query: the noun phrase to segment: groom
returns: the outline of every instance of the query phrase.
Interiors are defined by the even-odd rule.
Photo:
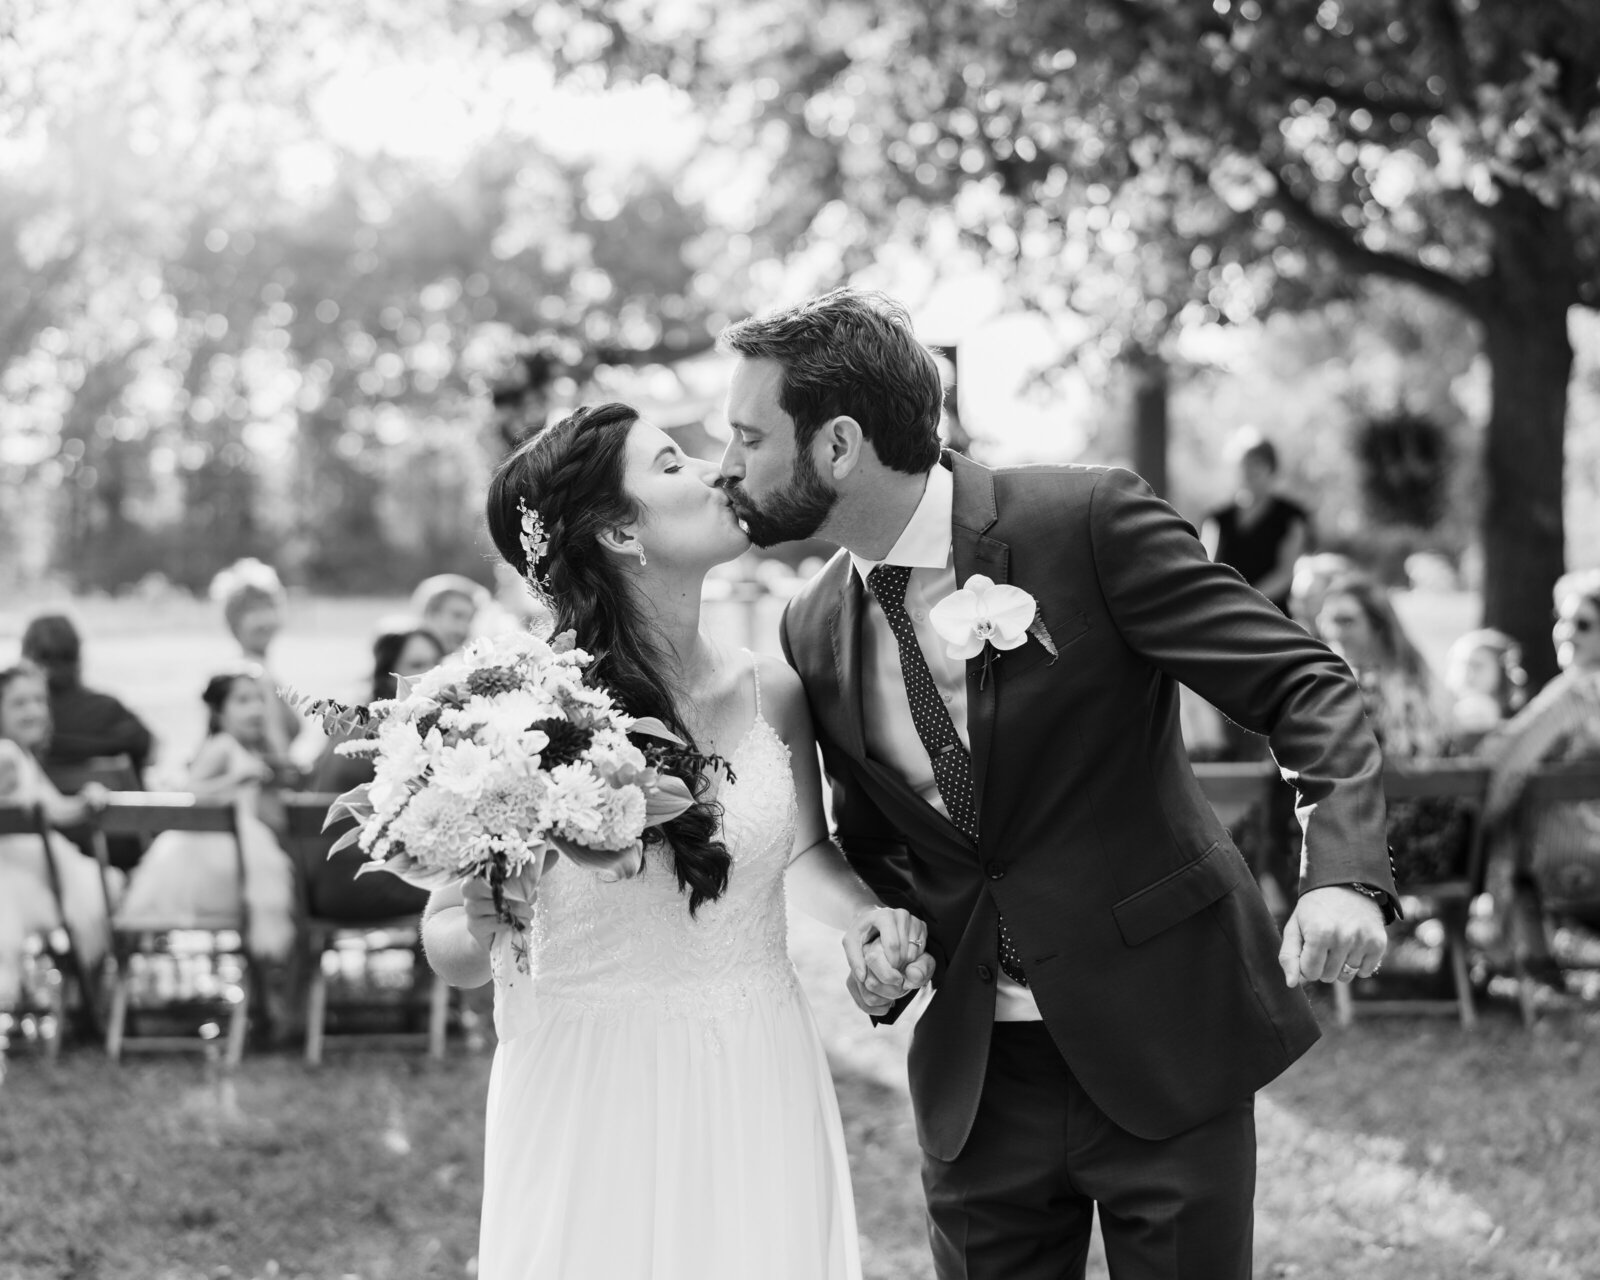
[[[935,1259],[940,1280],[1081,1276],[1096,1204],[1116,1280],[1248,1277],[1256,1154],[1252,1094],[1302,1055],[1319,1033],[1301,984],[1371,974],[1397,901],[1385,847],[1379,752],[1348,669],[1228,569],[1211,563],[1190,527],[1130,472],[1096,467],[987,468],[939,450],[941,377],[903,309],[882,296],[842,289],[792,309],[732,326],[722,341],[736,355],[722,483],[759,546],[818,535],[844,547],[786,608],[781,641],[807,692],[833,794],[837,836],[851,862],[881,896],[927,920],[936,991],[915,1028],[909,1065]],[[1180,680],[1245,727],[1268,735],[1277,764],[1298,789],[1306,852],[1301,898],[1281,940],[1249,870],[1197,787],[1178,732]],[[851,993],[866,1012],[893,1017],[904,993],[852,958]]]

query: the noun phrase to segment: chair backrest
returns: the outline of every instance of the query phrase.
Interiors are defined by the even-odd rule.
[[[1278,776],[1276,770],[1268,763],[1251,761],[1247,762],[1206,762],[1193,764],[1192,769],[1208,802],[1214,805],[1246,804],[1264,797],[1272,780]]]
[[[294,839],[321,837],[328,811],[338,797],[331,793],[303,792],[292,792],[283,794],[282,799],[287,822],[288,834]],[[330,832],[328,843],[337,837]],[[346,824],[342,823],[338,829],[342,830]]]
[[[111,792],[104,808],[94,816],[91,839],[110,901],[109,879],[110,860],[106,840],[107,835],[155,836],[169,831],[225,834],[231,836],[240,906],[240,931],[243,948],[249,950],[249,902],[247,862],[241,837],[242,815],[240,800],[202,799],[188,792]]]
[[[6,803],[0,805],[0,836],[36,835],[48,840],[48,825],[41,808],[37,805]]]
[[[98,815],[97,828],[106,834],[153,835],[168,831],[238,833],[238,802],[226,800],[202,800],[187,792],[113,792],[104,810]]]
[[[1460,875],[1447,878],[1452,883],[1465,882],[1474,894],[1482,890],[1486,855],[1486,825],[1482,820],[1482,808],[1489,788],[1490,770],[1480,762],[1459,758],[1386,766],[1383,775],[1384,794],[1387,801],[1447,799],[1473,803],[1467,834],[1466,858]],[[1425,892],[1428,886],[1409,884],[1400,887],[1405,891]]]
[[[1540,770],[1530,778],[1525,793],[1527,803],[1531,807],[1545,804],[1586,800],[1600,800],[1600,759],[1588,759],[1549,766]]]
[[[1383,777],[1384,792],[1387,799],[1459,798],[1482,801],[1486,795],[1490,772],[1487,767],[1474,761],[1445,759],[1422,764],[1392,765],[1385,769]]]

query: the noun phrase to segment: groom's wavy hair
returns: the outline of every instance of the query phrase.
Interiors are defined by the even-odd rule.
[[[530,570],[522,544],[521,503],[539,513],[550,547],[537,565],[554,608],[556,633],[573,630],[579,646],[593,655],[588,677],[608,690],[629,715],[658,718],[695,750],[695,744],[664,674],[668,666],[641,596],[630,583],[618,556],[600,546],[601,535],[637,520],[642,507],[625,487],[627,441],[639,413],[625,404],[611,403],[582,408],[528,440],[500,463],[489,482],[487,524],[500,556],[525,579]],[[679,888],[688,893],[691,915],[705,902],[720,897],[727,884],[732,859],[717,834],[720,807],[704,798],[710,779],[699,771],[679,773],[697,798],[690,810],[662,825],[672,848]]]
[[[927,471],[939,461],[939,429],[944,393],[939,368],[931,352],[916,339],[908,311],[893,299],[879,292],[842,288],[793,307],[735,323],[720,334],[720,346],[745,357],[775,359],[783,368],[778,405],[794,420],[797,448],[806,449],[826,422],[842,415],[855,419],[883,465],[909,475]]]

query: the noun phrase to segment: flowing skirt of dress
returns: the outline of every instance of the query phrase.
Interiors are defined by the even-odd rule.
[[[705,1019],[638,1010],[623,1017],[556,1011],[498,1046],[488,1094],[485,1186],[478,1275],[484,1280],[852,1280],[860,1275],[855,1216],[841,1123],[828,1065],[809,1007],[799,987]]]

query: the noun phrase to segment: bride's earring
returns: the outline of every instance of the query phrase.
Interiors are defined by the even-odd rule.
[[[641,545],[638,549],[638,557],[641,567],[645,566],[647,562],[645,550]]]

